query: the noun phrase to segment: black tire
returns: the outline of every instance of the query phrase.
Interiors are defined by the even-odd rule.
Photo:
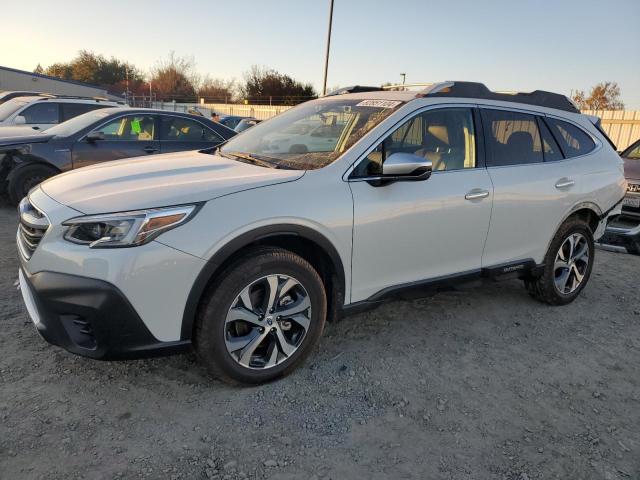
[[[43,181],[59,173],[55,168],[41,163],[34,163],[32,164],[27,164],[18,168],[11,176],[8,185],[7,191],[10,201],[13,205],[17,205],[28,193],[31,189]]]
[[[222,272],[204,294],[196,321],[194,335],[194,347],[200,360],[214,377],[233,383],[258,384],[270,381],[288,374],[302,363],[317,343],[323,331],[326,318],[327,302],[323,282],[314,268],[303,258],[289,251],[271,247],[258,247],[231,264]],[[225,341],[226,330],[225,319],[234,301],[243,290],[253,282],[263,277],[274,274],[289,275],[297,279],[307,292],[311,306],[310,323],[305,335],[294,353],[281,363],[266,369],[253,369],[240,364],[227,349]]]
[[[544,260],[544,266],[542,276],[538,278],[525,280],[525,285],[531,296],[542,302],[552,305],[564,305],[572,302],[577,297],[588,282],[593,267],[595,251],[594,244],[593,235],[590,228],[587,223],[579,219],[568,219],[560,228],[556,234],[550,245]],[[555,278],[555,266],[556,256],[559,250],[568,238],[575,234],[581,234],[586,240],[588,248],[588,262],[584,271],[584,275],[582,280],[575,290],[569,293],[563,293],[556,287]]]

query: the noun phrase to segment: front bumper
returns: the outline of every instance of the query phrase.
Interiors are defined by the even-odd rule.
[[[74,275],[44,271],[31,275],[21,268],[19,273],[20,285],[25,304],[34,323],[42,337],[50,343],[61,347],[73,353],[88,357],[104,360],[138,358],[184,352],[189,349],[191,342],[187,340],[173,341],[160,341],[153,336],[133,307],[118,288],[105,281]]]

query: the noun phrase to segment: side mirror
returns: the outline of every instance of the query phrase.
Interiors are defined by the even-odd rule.
[[[105,140],[105,136],[104,132],[100,131],[92,131],[87,134],[85,138],[88,142],[92,143],[98,141]]]
[[[19,115],[15,117],[14,122],[15,125],[22,125],[26,124],[26,119],[24,116],[20,115]]]
[[[397,152],[390,155],[384,162],[382,168],[382,175],[375,179],[370,179],[369,184],[376,186],[382,186],[391,183],[401,181],[420,181],[428,179],[431,175],[432,171],[432,162],[420,156],[408,153]]]

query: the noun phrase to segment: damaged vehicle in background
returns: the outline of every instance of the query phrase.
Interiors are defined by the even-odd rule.
[[[627,193],[623,202],[621,214],[610,223],[604,236],[601,241],[602,244],[625,249],[628,253],[640,255],[640,139],[621,153],[621,156],[624,162],[624,169],[627,182]]]
[[[147,109],[126,108],[107,108],[83,114],[38,134],[18,137],[0,138],[0,193],[6,192],[11,202],[16,205],[32,188],[47,178],[69,170],[118,159],[189,150],[196,150],[214,147],[236,135],[234,131],[203,117],[181,113]]]

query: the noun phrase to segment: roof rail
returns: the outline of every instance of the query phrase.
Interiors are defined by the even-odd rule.
[[[423,97],[427,96],[446,97],[472,98],[503,101],[527,104],[562,110],[574,113],[580,113],[575,104],[568,98],[564,95],[541,90],[536,90],[532,92],[498,92],[490,91],[483,83],[471,82],[450,81],[437,84],[422,91],[416,95],[416,97]]]
[[[352,93],[356,93],[374,91],[380,91],[384,89],[382,87],[354,85],[354,86],[343,87],[328,93],[324,96],[332,96]]]
[[[44,99],[72,99],[89,100],[93,100],[97,102],[104,101],[109,101],[117,103],[121,103],[124,104],[124,101],[118,100],[110,100],[106,97],[94,96],[80,96],[57,94],[50,94],[38,94]]]

